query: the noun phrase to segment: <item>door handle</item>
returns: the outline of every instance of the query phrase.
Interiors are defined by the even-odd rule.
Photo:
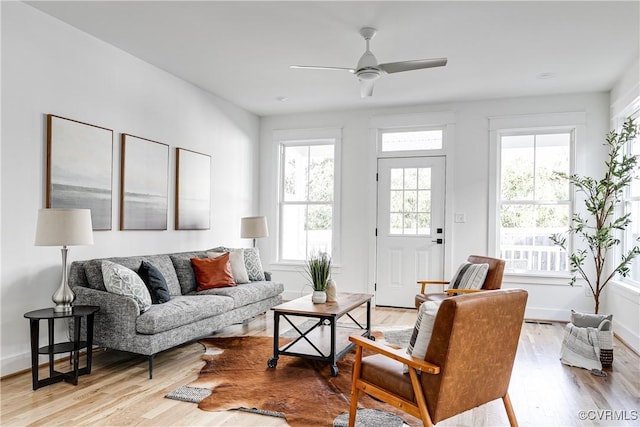
[[[437,244],[443,244],[443,239],[441,238],[439,238],[437,239],[431,241]]]

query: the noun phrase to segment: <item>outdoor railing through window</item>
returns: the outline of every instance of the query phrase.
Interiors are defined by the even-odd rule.
[[[503,232],[503,242],[500,247],[500,257],[506,261],[505,269],[509,272],[524,272],[559,273],[568,271],[568,262],[567,253],[559,247],[552,244],[548,237],[552,232],[541,234],[543,233],[532,234],[521,230],[510,232]]]

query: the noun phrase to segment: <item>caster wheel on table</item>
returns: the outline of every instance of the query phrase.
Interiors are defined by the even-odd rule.
[[[275,368],[277,365],[278,359],[276,358],[270,358],[267,363],[268,367],[271,368]]]
[[[331,368],[331,373],[332,377],[334,377],[338,376],[339,371],[337,366],[336,365],[332,365]]]

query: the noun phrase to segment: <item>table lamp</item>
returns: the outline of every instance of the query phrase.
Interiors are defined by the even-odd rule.
[[[52,208],[50,209],[40,209],[38,215],[35,242],[35,246],[62,246],[62,279],[59,287],[51,297],[55,304],[54,311],[61,313],[69,313],[73,310],[71,304],[76,297],[67,282],[67,260],[68,246],[77,245],[93,245],[93,233],[90,209],[70,209]]]
[[[265,216],[256,216],[254,217],[247,217],[241,218],[241,238],[253,238],[253,248],[256,244],[256,238],[269,237],[267,225],[267,221]]]

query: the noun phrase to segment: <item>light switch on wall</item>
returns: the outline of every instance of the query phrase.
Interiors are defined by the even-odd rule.
[[[454,221],[457,223],[465,223],[466,221],[466,214],[464,213],[455,213],[454,216]]]

